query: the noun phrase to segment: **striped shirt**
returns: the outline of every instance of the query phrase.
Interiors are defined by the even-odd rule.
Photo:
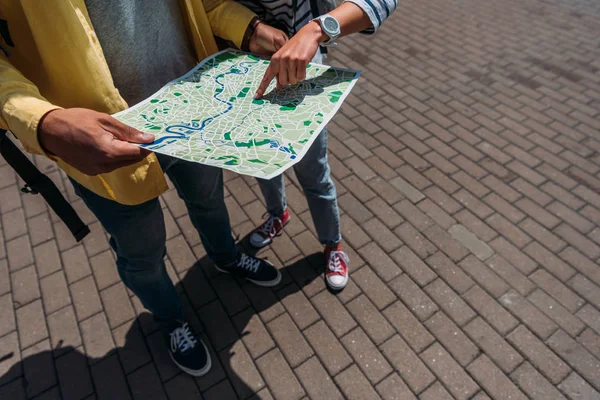
[[[300,29],[318,15],[314,15],[311,6],[311,0],[236,0],[255,12],[267,24],[278,27],[286,32],[289,36],[293,36]],[[373,26],[362,33],[370,34],[374,33],[381,25],[384,20],[396,9],[397,4],[397,0],[345,0],[353,3],[360,7],[369,17]]]

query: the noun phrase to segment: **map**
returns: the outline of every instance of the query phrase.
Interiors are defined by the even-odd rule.
[[[270,61],[249,54],[232,50],[225,50],[206,59],[185,75],[171,82],[149,98],[130,108],[114,115],[118,120],[143,132],[153,134],[156,138],[153,143],[141,146],[150,150],[186,160],[228,169],[238,173],[268,179],[277,176],[300,160],[318,135],[337,111],[359,77],[360,72],[310,63],[307,69],[307,78],[304,82],[276,91],[274,81],[262,99],[254,100],[253,96],[261,81]]]

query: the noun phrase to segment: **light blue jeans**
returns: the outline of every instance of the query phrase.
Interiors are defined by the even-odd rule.
[[[110,243],[117,255],[117,267],[121,278],[125,285],[135,293],[161,326],[166,328],[176,320],[185,320],[182,302],[166,270],[164,259],[166,252],[166,235],[163,212],[158,198],[139,205],[127,206],[104,198],[90,191],[71,179],[77,193],[96,216],[106,230],[111,236]],[[185,201],[191,221],[197,230],[208,255],[214,263],[226,264],[236,260],[237,251],[231,232],[229,217],[224,200],[222,169],[193,163],[158,154],[161,166],[173,183],[179,195]]]
[[[327,129],[325,128],[317,137],[303,158],[293,168],[306,197],[311,214],[318,236],[319,241],[324,245],[331,245],[339,243],[341,239],[339,211],[335,186],[331,178],[330,169],[327,159]],[[265,199],[268,213],[272,216],[280,216],[287,206],[285,190],[284,177],[280,175],[270,180],[256,178]]]

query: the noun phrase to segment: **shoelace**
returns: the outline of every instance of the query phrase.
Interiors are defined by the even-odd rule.
[[[193,334],[190,329],[187,322],[180,327],[176,329],[170,333],[171,343],[171,351],[176,352],[178,348],[180,352],[184,352],[195,347],[198,341]]]
[[[274,237],[277,233],[275,225],[275,222],[278,222],[280,226],[282,223],[281,219],[277,217],[269,216],[267,221],[261,226],[259,231],[264,235],[270,237]]]
[[[344,273],[343,267],[341,264],[341,260],[344,260],[346,264],[350,261],[346,253],[342,251],[331,251],[329,258],[328,266],[330,271],[338,273]]]
[[[260,264],[260,259],[255,258],[247,256],[246,254],[242,254],[240,259],[238,262],[238,267],[248,270],[252,271],[252,272],[256,273]]]

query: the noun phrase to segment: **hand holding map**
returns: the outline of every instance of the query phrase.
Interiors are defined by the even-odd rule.
[[[280,174],[300,160],[320,132],[337,111],[359,77],[360,72],[314,64],[308,64],[305,81],[278,91],[270,91],[261,99],[253,99],[252,90],[259,85],[270,62],[238,51],[226,50],[209,57],[184,76],[168,84],[153,96],[130,108],[114,115],[116,119],[142,132],[154,134],[156,138],[153,143],[142,146],[150,150],[186,160],[227,169],[243,174],[268,179]]]

